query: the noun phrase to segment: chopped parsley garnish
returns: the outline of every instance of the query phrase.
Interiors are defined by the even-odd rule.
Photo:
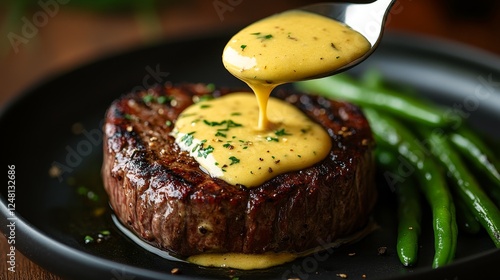
[[[262,35],[261,32],[254,32],[256,33],[251,33],[251,35],[256,35],[257,37],[257,39],[266,40],[273,38],[273,35],[271,34]]]
[[[163,104],[167,102],[172,100],[173,98],[169,96],[168,97],[166,96],[160,96],[156,98],[156,102],[160,104]]]
[[[240,46],[242,50],[242,51],[248,46],[244,44]]]
[[[210,90],[208,91],[213,92],[215,89],[215,85],[216,84],[210,83],[206,85],[207,90]]]
[[[200,146],[200,149],[198,151],[198,157],[208,158],[206,157],[215,150],[214,149],[210,144],[209,146],[205,148],[201,148]]]
[[[227,135],[219,131],[215,134],[216,137],[220,137],[218,136],[226,138],[227,136]]]
[[[86,244],[88,244],[94,242],[94,238],[92,236],[86,235],[84,238],[85,245]]]
[[[273,142],[271,141],[278,142],[279,142],[279,139],[275,137],[267,136],[266,139],[268,142]]]
[[[196,132],[191,132],[186,134],[181,137],[181,142],[184,142],[187,146],[191,146],[193,142],[194,138],[193,134]]]
[[[155,97],[155,96],[151,94],[144,95],[142,99],[144,103],[150,103],[155,102],[159,104],[163,104],[174,99],[170,96],[161,96]]]
[[[204,120],[202,121],[207,125],[213,127],[220,126],[223,128],[218,128],[215,136],[221,136],[226,137],[228,136],[224,133],[221,132],[225,131],[229,131],[229,129],[242,126],[242,124],[237,123],[231,120],[225,120],[220,122]]]
[[[240,140],[242,139],[238,140],[241,144],[240,145],[243,149],[247,149],[249,146],[253,145],[253,142],[251,141]]]
[[[270,39],[274,37],[270,34],[268,34],[259,38],[264,39]]]
[[[225,124],[226,121],[218,122],[214,122],[216,121],[211,122],[207,120],[203,120],[203,122],[209,126],[220,126],[224,124]]]
[[[143,101],[146,103],[152,102],[154,98],[154,96],[149,94],[144,96],[143,97]]]
[[[276,131],[275,130],[275,134],[276,136],[280,136],[293,135],[291,134],[286,132],[284,128]]]
[[[197,101],[196,103],[204,101],[206,101],[214,99],[215,98],[211,95],[207,94],[207,95],[200,96]],[[214,87],[215,89],[215,86]]]
[[[228,120],[227,123],[227,128],[241,127],[242,125],[231,120]]]
[[[240,160],[234,156],[232,156],[228,158],[231,160],[230,166],[231,165],[236,164],[240,162]]]
[[[191,151],[192,152],[194,153],[200,146],[200,144],[196,144]]]

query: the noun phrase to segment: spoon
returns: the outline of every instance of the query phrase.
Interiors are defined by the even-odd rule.
[[[247,84],[257,96],[259,107],[259,116],[258,129],[262,131],[268,129],[269,123],[267,116],[267,102],[273,89],[282,84],[329,76],[346,70],[358,64],[372,54],[380,42],[384,25],[390,8],[395,0],[379,0],[366,4],[342,3],[325,3],[315,4],[273,15],[258,21],[244,28],[231,38],[224,49],[222,56],[223,64],[229,72]]]
[[[301,10],[314,13],[325,16],[345,24],[361,34],[370,42],[371,48],[362,56],[343,66],[329,72],[319,75],[313,78],[318,78],[332,75],[346,70],[360,63],[372,54],[379,44],[381,40],[386,20],[389,12],[395,0],[377,0],[370,3],[341,3],[337,2],[319,3],[297,8]]]

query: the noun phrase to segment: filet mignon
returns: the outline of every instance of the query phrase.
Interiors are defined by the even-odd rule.
[[[262,253],[267,252],[301,252],[320,245],[320,241],[341,238],[358,231],[366,225],[376,200],[375,173],[372,151],[374,143],[369,125],[360,109],[352,104],[293,92],[283,89],[276,91],[273,96],[284,99],[297,107],[327,130],[333,143],[331,151],[325,159],[311,167],[299,171],[282,174],[255,188],[231,185],[219,179],[213,178],[201,170],[197,162],[185,152],[180,150],[170,133],[178,116],[184,109],[198,100],[207,96],[215,97],[229,93],[231,89],[215,89],[203,84],[167,84],[139,92],[127,94],[112,103],[106,114],[102,175],[111,206],[120,221],[147,242],[180,256],[188,256],[210,252]]]

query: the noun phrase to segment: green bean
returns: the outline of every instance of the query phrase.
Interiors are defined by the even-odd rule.
[[[420,187],[426,198],[431,208],[433,217],[434,242],[435,252],[432,266],[435,268],[445,265],[453,260],[456,248],[457,236],[457,229],[454,204],[443,174],[441,169],[431,156],[427,156],[418,142],[418,138],[399,122],[387,116],[385,116],[370,108],[364,108],[364,111],[369,121],[377,143],[391,147],[393,151],[399,153],[405,160],[413,165],[416,176],[420,182]]]
[[[473,175],[469,170],[458,154],[448,142],[445,136],[440,131],[428,130],[422,129],[422,134],[427,137],[430,150],[441,163],[447,168],[447,172],[454,182],[455,189],[457,193],[466,203],[469,208],[477,218],[481,225],[485,228],[496,247],[500,248],[500,211],[497,207],[479,185]]]
[[[326,97],[339,99],[355,103],[360,106],[368,106],[381,111],[396,114],[406,119],[434,127],[439,126],[448,126],[452,121],[447,114],[443,114],[443,110],[435,105],[409,96],[402,96],[393,90],[386,88],[382,88],[376,85],[365,85],[348,76],[346,73],[319,79],[298,82],[293,85],[298,89],[313,94],[321,95]]]
[[[452,221],[451,228],[452,236],[451,234],[452,242],[450,252],[448,258],[448,263],[452,262],[454,260],[456,251],[458,234],[458,226],[456,222],[456,207],[454,202],[452,198],[449,199],[451,199],[453,203],[451,205],[450,212],[452,216]]]
[[[472,163],[475,172],[479,172],[486,175],[486,178],[480,183],[483,188],[496,205],[500,208],[500,161],[496,155],[487,144],[467,127],[462,126],[457,131],[450,133],[450,140],[459,153]],[[482,177],[477,179],[483,179]]]
[[[457,218],[457,223],[461,230],[470,234],[477,234],[481,229],[481,225],[463,200],[459,197],[455,197],[454,201],[456,206]]]
[[[372,89],[383,88],[384,86],[384,80],[382,74],[377,70],[373,68],[369,68],[371,69],[366,70],[361,77],[360,82],[363,85],[367,87]]]
[[[495,186],[500,189],[500,161],[496,157],[496,156],[484,142],[474,133],[467,128],[462,126],[455,132],[451,133],[450,138],[451,141],[464,156],[478,167],[478,169],[485,173]]]
[[[417,263],[418,253],[418,247],[419,245],[418,241],[420,234],[420,224],[421,216],[420,203],[418,196],[417,188],[413,184],[411,180],[407,180],[404,185],[402,185],[396,188],[398,195],[399,206],[398,211],[398,237],[396,247],[401,263],[406,266],[412,266]]]
[[[421,231],[421,209],[418,189],[413,180],[405,180],[395,188],[398,204],[397,212],[398,212],[397,246],[397,253],[401,263],[406,266],[412,266],[416,264],[418,257],[419,238]],[[379,146],[376,150],[376,156],[377,162],[380,166],[384,166],[385,170],[398,174],[398,162],[395,154]]]
[[[421,230],[421,206],[420,208],[418,189],[413,184],[413,180],[405,180],[395,187],[396,194],[398,203],[398,207],[397,211],[398,215],[397,242],[397,253],[401,263],[406,266],[412,266],[417,262],[418,256],[419,237]],[[397,160],[392,152],[382,151],[379,146],[377,149],[377,163],[385,167],[385,170],[389,170],[396,173],[398,172]]]
[[[381,155],[380,146],[399,154],[398,160],[410,163],[415,169],[415,176],[419,181],[419,185],[431,208],[433,216],[433,226],[435,242],[435,254],[432,267],[439,267],[451,261],[455,255],[457,234],[457,217],[468,232],[475,233],[483,226],[496,246],[500,247],[500,170],[500,160],[477,135],[463,126],[455,131],[448,130],[455,120],[438,106],[423,102],[409,95],[404,95],[384,86],[380,72],[366,72],[361,81],[357,81],[345,74],[314,80],[296,83],[295,86],[302,91],[351,102],[362,107],[369,121],[377,143],[378,154]],[[471,172],[462,160],[462,156],[468,159],[476,169],[486,174],[489,182],[482,189]],[[389,116],[397,116],[426,136],[421,140],[398,121]],[[448,138],[441,135],[427,135],[428,131],[442,131]],[[446,184],[445,170],[453,182],[450,186]],[[451,187],[455,196],[455,201],[448,187]],[[400,178],[392,184],[402,184]],[[390,166],[385,166],[386,170],[394,170]],[[426,148],[427,144],[431,146],[430,152]],[[383,164],[379,158],[379,165]]]

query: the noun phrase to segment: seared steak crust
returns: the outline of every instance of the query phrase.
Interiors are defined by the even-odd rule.
[[[272,95],[286,100],[301,109],[311,118],[325,127],[332,139],[332,149],[328,157],[312,167],[280,175],[258,187],[249,189],[243,186],[235,186],[205,174],[194,159],[180,150],[170,133],[179,114],[200,97],[210,95],[215,97],[231,92],[227,90],[212,90],[204,84],[167,85],[146,91],[125,95],[112,103],[106,114],[102,175],[112,208],[120,221],[145,240],[158,247],[182,256],[187,256],[210,252],[226,252],[257,253],[286,251],[299,252],[321,245],[320,241],[333,240],[349,235],[365,226],[376,199],[372,150],[374,143],[369,125],[360,110],[351,104],[282,90]]]

